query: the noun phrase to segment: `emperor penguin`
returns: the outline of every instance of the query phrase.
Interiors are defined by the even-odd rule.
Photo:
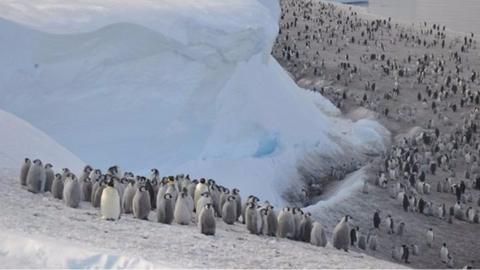
[[[363,250],[366,250],[367,244],[367,240],[366,236],[363,233],[358,236],[358,247]]]
[[[52,168],[53,168],[52,164],[48,163],[45,166],[46,179],[45,184],[44,191],[46,192],[50,191],[51,193],[51,188],[53,183],[54,177],[55,179],[55,174]]]
[[[27,190],[33,193],[38,193],[43,192],[45,184],[46,178],[46,173],[41,161],[37,158],[30,167],[28,171],[27,178]]]
[[[199,216],[199,220],[198,225],[201,233],[207,235],[215,235],[216,224],[215,221],[213,205],[211,203],[207,203],[209,204],[204,205],[202,209],[198,209],[196,210],[201,210]]]
[[[114,182],[114,188],[117,189],[120,199],[120,203],[122,203],[123,196],[125,189],[124,183],[126,180],[125,178],[119,179],[118,177],[114,176],[113,175],[112,179]]]
[[[113,221],[120,219],[121,213],[120,200],[120,196],[117,189],[115,187],[115,182],[113,178],[111,178],[102,192],[100,205],[101,213],[102,218],[106,220]]]
[[[192,220],[193,204],[193,198],[188,194],[188,190],[185,189],[178,197],[175,205],[174,214],[174,219],[177,224],[184,225],[189,225]],[[191,206],[189,201],[189,200],[191,200]]]
[[[54,180],[52,184],[52,194],[55,199],[63,199],[63,193],[64,185],[62,177],[62,175],[58,173],[54,175],[56,176],[55,177]]]
[[[302,218],[300,222],[299,240],[305,242],[310,242],[310,241],[312,226],[311,214],[309,213],[305,213]]]
[[[338,249],[342,249],[346,251],[348,251],[350,243],[350,231],[348,223],[351,216],[347,215],[342,218],[342,219],[335,227],[333,233],[333,246]]]
[[[237,218],[235,196],[230,195],[223,204],[222,210],[222,214],[221,215],[223,220],[226,224],[233,225]]]
[[[186,194],[185,199],[186,202],[189,210],[192,214],[195,208],[194,205],[194,201],[192,196],[190,196],[187,188],[183,188],[182,193],[184,193]],[[179,195],[178,197],[180,197]],[[177,199],[178,201],[178,198]]]
[[[440,250],[440,256],[441,260],[443,263],[447,263],[448,261],[448,257],[449,253],[446,243],[443,243],[443,244]]]
[[[286,237],[291,239],[294,237],[295,233],[295,224],[294,217],[289,207],[286,207],[279,213],[278,218],[278,223],[277,236],[281,238],[285,238]]]
[[[304,214],[302,210],[299,208],[295,207],[294,209],[293,207],[294,223],[295,229],[294,240],[299,240],[300,228],[300,223],[302,219]]]
[[[221,214],[222,210],[220,207],[220,193],[218,188],[213,181],[211,183],[209,187],[209,188],[212,200],[212,202],[215,212],[217,216],[221,217]]]
[[[148,220],[148,216],[151,210],[151,203],[148,191],[146,190],[145,186],[140,186],[136,191],[132,201],[132,205],[133,213],[134,217],[138,219]]]
[[[102,194],[106,184],[110,179],[110,176],[104,175],[103,175],[99,181],[99,183],[95,191],[92,202],[92,206],[96,208],[100,207],[101,199],[101,194]]]
[[[363,184],[362,191],[362,193],[367,194],[368,194],[368,181],[365,180]]]
[[[404,232],[405,223],[403,222],[402,222],[398,225],[397,230],[397,235],[402,236]]]
[[[202,196],[202,194],[209,191],[208,187],[204,178],[201,178],[199,183],[196,185],[194,195],[194,204],[196,208],[197,206],[198,201]],[[202,210],[203,208],[199,209]]]
[[[257,234],[257,235],[261,233],[261,222],[259,211],[257,210],[257,206],[255,203],[251,202],[249,204],[248,202],[245,212],[246,225],[248,230],[251,234]]]
[[[84,187],[83,189],[83,184],[87,181],[85,181],[90,175],[93,170],[93,169],[90,165],[86,165],[83,170],[78,179],[79,182],[81,186],[81,190],[83,193]],[[81,198],[85,201],[85,195],[82,194]]]
[[[26,186],[27,184],[27,178],[28,172],[31,166],[31,161],[29,158],[25,158],[20,171],[20,181],[21,185]]]
[[[157,203],[157,222],[159,222],[165,224],[171,224],[174,218],[174,209],[173,198],[172,194],[168,193],[166,193],[163,198]]]
[[[245,214],[246,210],[247,207],[250,202],[252,202],[256,205],[259,201],[260,200],[256,197],[252,195],[250,195],[247,200],[242,206],[242,223],[245,224],[246,220]]]
[[[200,198],[199,198],[195,207],[195,209],[199,209],[202,210],[206,204],[212,204],[212,208],[213,206],[211,196],[209,192],[208,191],[203,193],[202,193]],[[197,211],[197,219],[199,213]]]
[[[433,229],[431,228],[429,228],[426,233],[426,243],[428,247],[432,247],[433,246],[434,236]]]
[[[222,209],[222,216],[223,214],[223,206],[227,200],[229,196],[230,197],[231,196],[230,193],[229,189],[225,188],[221,188],[220,201],[220,209]]]
[[[177,199],[179,191],[176,184],[172,181],[169,181],[167,184],[166,193],[167,193],[171,194],[172,198],[173,205],[175,205],[175,203]]]
[[[239,189],[235,188],[234,188],[231,193],[234,197],[235,196],[237,211],[236,209],[237,217],[237,221],[239,218],[242,214],[242,200],[241,198]],[[479,200],[480,202],[480,199]]]
[[[368,233],[370,234],[367,240],[368,244],[368,245],[370,249],[375,251],[377,247],[377,237],[374,231],[371,235],[370,232]]]
[[[194,198],[194,196],[197,184],[198,184],[198,180],[195,179],[189,183],[187,187],[187,189],[189,196],[191,196],[193,200]]]
[[[123,212],[126,214],[132,213],[133,209],[132,208],[133,199],[136,193],[135,184],[133,180],[129,180],[129,183],[128,183],[126,188],[125,189],[122,200],[122,204]]]
[[[314,222],[312,226],[310,241],[311,244],[316,246],[325,247],[327,247],[326,246],[328,242],[325,231],[323,228],[323,226],[318,222]]]
[[[149,195],[151,207],[152,210],[156,209],[157,199],[155,196],[155,192],[151,183],[149,179],[147,179],[144,184],[145,188],[147,191]],[[163,198],[163,195],[162,196]]]
[[[267,207],[266,220],[267,231],[266,235],[271,236],[276,236],[277,231],[278,227],[278,222],[276,214],[273,206],[269,206]]]
[[[66,206],[73,208],[78,208],[80,204],[81,198],[81,188],[77,178],[76,177],[73,173],[69,173],[69,174],[66,179],[64,184],[63,197]]]
[[[474,223],[474,219],[475,213],[472,207],[469,207],[467,210],[466,215],[467,219],[470,223]]]

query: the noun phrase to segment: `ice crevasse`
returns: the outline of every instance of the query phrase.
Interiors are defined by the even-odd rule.
[[[329,153],[349,151],[348,147],[378,151],[384,148],[386,130],[374,121],[366,119],[354,122],[341,118],[339,110],[320,95],[300,89],[270,54],[278,29],[280,6],[277,0],[138,0],[129,2],[114,0],[36,0],[6,0],[0,2],[0,32],[4,38],[0,44],[0,108],[20,117],[46,133],[85,162],[102,168],[116,163],[126,170],[144,173],[151,168],[158,168],[162,174],[189,173],[194,177],[211,177],[227,187],[240,187],[242,194],[255,194],[274,203],[281,203],[280,193],[295,177],[297,160],[311,152]]]

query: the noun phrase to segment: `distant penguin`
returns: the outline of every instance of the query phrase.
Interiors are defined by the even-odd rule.
[[[277,231],[278,227],[278,222],[277,217],[275,213],[274,208],[273,206],[268,206],[267,209],[266,217],[267,231],[266,235],[271,236],[276,236]]]
[[[245,215],[246,209],[248,204],[252,202],[255,204],[260,200],[256,197],[252,195],[250,195],[247,199],[242,206],[241,213],[242,219],[242,223],[245,224],[246,219]]]
[[[80,204],[81,198],[81,188],[77,178],[76,177],[73,173],[69,173],[69,174],[66,179],[64,184],[63,197],[66,206],[73,208],[78,208]]]
[[[448,261],[448,257],[449,253],[448,249],[445,242],[444,244],[443,242],[443,244],[440,250],[440,256],[441,260],[443,263],[447,263]]]
[[[140,186],[136,191],[132,201],[132,208],[134,217],[138,219],[148,220],[148,216],[151,210],[151,203],[148,191],[146,190],[145,186]]]
[[[174,214],[174,219],[177,224],[184,225],[189,225],[192,220],[192,216],[193,206],[191,208],[189,201],[190,200],[192,200],[192,206],[193,204],[193,198],[188,194],[188,190],[183,191],[178,197],[175,205]]]
[[[231,193],[231,194],[235,196],[236,203],[237,209],[236,211],[237,215],[237,221],[239,218],[242,214],[242,200],[241,198],[239,189],[235,188],[234,188]]]
[[[31,166],[31,161],[29,158],[25,158],[20,171],[20,181],[21,185],[26,186],[27,184],[27,177],[29,169]]]
[[[319,222],[314,222],[312,226],[310,241],[311,244],[317,246],[324,247],[326,246],[328,242],[325,231],[322,226]]]
[[[433,230],[434,229],[430,228],[427,230],[426,237],[426,243],[428,247],[432,247],[433,246],[434,236]]]
[[[299,208],[295,208],[297,207],[293,208],[294,222],[295,229],[294,240],[298,240],[299,239],[300,229],[300,224],[304,214],[302,210]]]
[[[157,222],[158,222],[165,224],[171,224],[174,218],[174,212],[173,197],[170,193],[166,193],[163,199],[157,202]]]
[[[101,196],[105,187],[106,183],[110,180],[106,175],[103,175],[101,180],[100,180],[98,185],[95,191],[92,202],[92,206],[99,209],[101,201]]]
[[[227,200],[227,199],[230,195],[230,191],[226,188],[222,188],[221,190],[220,199],[220,210],[221,208],[223,213],[223,206]]]
[[[86,180],[90,175],[93,170],[92,166],[86,165],[83,170],[78,179],[78,181],[81,187],[81,200],[85,201],[89,201],[88,200],[84,198],[89,194],[84,195],[83,193],[84,187],[82,186],[86,183],[87,185],[90,184],[91,186],[91,183],[90,182],[86,182]],[[90,194],[91,196],[91,191]]]
[[[202,193],[200,197],[197,201],[197,203],[195,207],[195,209],[204,209],[204,206],[207,204],[212,204],[212,208],[213,206],[213,205],[210,193],[208,191],[203,193]],[[198,214],[200,214],[197,211],[197,220],[199,216]]]
[[[333,233],[333,246],[337,249],[342,249],[346,251],[348,251],[350,243],[350,236],[349,231],[350,233],[348,222],[350,217],[351,216],[347,215],[342,218],[342,219],[335,227]]]
[[[133,180],[130,180],[125,189],[124,192],[122,200],[122,208],[124,213],[127,214],[132,213],[133,211],[132,205],[134,196],[135,196],[136,191]]]
[[[249,204],[248,202],[245,212],[246,225],[248,230],[251,234],[260,234],[261,232],[259,229],[259,222],[261,225],[261,218],[259,213],[257,209],[257,205],[255,203],[251,202]]]
[[[358,239],[358,247],[363,250],[366,250],[367,244],[367,240],[365,235],[363,234],[359,234]]]
[[[288,238],[293,238],[295,233],[295,228],[294,217],[289,207],[285,208],[280,212],[278,216],[278,220],[277,237],[283,238],[287,237]]]
[[[201,233],[207,235],[215,235],[216,225],[215,221],[213,205],[211,203],[207,203],[201,210],[199,216],[199,223],[198,221],[199,228]],[[199,210],[201,209],[196,209]]]
[[[415,244],[413,244],[412,247],[412,254],[416,256],[420,255],[419,246]]]
[[[310,241],[312,226],[311,214],[309,213],[305,213],[302,218],[300,222],[300,228],[298,240],[309,243]]]
[[[120,219],[121,213],[120,200],[120,196],[117,189],[114,187],[115,183],[114,179],[110,179],[106,186],[103,190],[101,195],[100,206],[102,218],[106,220],[112,221]]]
[[[62,177],[62,175],[58,173],[54,175],[56,176],[55,177],[54,180],[52,184],[52,194],[55,199],[63,199],[63,193],[64,185]]]
[[[226,224],[233,225],[237,218],[237,214],[236,212],[237,208],[236,203],[235,196],[228,196],[228,197],[224,203],[222,209],[222,213],[221,215],[223,220]]]
[[[152,211],[156,209],[157,200],[158,198],[156,197],[155,196],[155,192],[153,187],[150,181],[151,180],[146,180],[145,184],[145,188],[149,194],[150,202]],[[163,198],[163,194],[162,196],[160,198]]]
[[[100,181],[99,181],[102,176],[102,174],[100,170],[99,169],[95,169],[90,173],[89,178],[92,186],[91,191],[91,196],[89,200],[87,201],[93,202],[96,190],[99,187]]]
[[[367,194],[368,194],[368,181],[365,180],[363,184],[362,191],[362,193]]]
[[[396,232],[398,236],[402,236],[404,234],[404,230],[405,224],[406,223],[402,222],[398,225],[397,230],[397,232]]]
[[[393,234],[394,232],[394,221],[392,217],[390,216],[392,215],[388,215],[386,220],[387,228],[387,233],[389,234]]]
[[[201,178],[199,183],[196,185],[194,195],[194,203],[195,207],[197,207],[197,203],[204,193],[209,191],[206,182],[207,181],[203,178]],[[201,210],[204,208],[200,209]]]
[[[51,188],[53,183],[54,177],[55,179],[55,174],[52,168],[54,167],[49,163],[48,162],[45,166],[46,179],[45,183],[44,192],[51,192]]]
[[[38,193],[43,192],[45,184],[46,178],[46,173],[41,161],[37,159],[33,163],[28,171],[27,178],[27,190],[33,193]]]
[[[377,247],[377,237],[375,233],[371,235],[368,240],[368,244],[370,249],[375,251]]]

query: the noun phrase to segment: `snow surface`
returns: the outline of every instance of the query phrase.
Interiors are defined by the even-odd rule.
[[[351,251],[347,253],[333,249],[330,245],[325,248],[317,247],[304,243],[271,237],[250,235],[243,224],[227,225],[218,218],[216,236],[206,236],[200,233],[195,223],[188,226],[160,224],[151,220],[156,219],[156,214],[151,212],[149,221],[133,219],[131,215],[123,215],[119,221],[113,222],[102,220],[98,209],[92,208],[90,204],[82,202],[79,209],[68,208],[59,200],[53,199],[50,193],[44,194],[33,194],[21,187],[15,173],[0,170],[0,205],[9,207],[0,207],[0,260],[2,268],[115,268],[275,268],[401,268],[402,266]]]
[[[261,0],[159,0],[117,1],[8,0],[0,2],[0,32],[3,38],[0,44],[0,108],[21,117],[49,135],[86,162],[102,169],[115,163],[125,169],[143,173],[156,166],[162,174],[189,173],[194,177],[202,176],[212,178],[225,185],[240,188],[243,194],[255,194],[277,205],[281,204],[280,193],[296,175],[295,162],[307,154],[314,152],[327,154],[352,149],[375,151],[384,148],[384,134],[388,133],[378,123],[371,121],[351,121],[339,118],[339,111],[323,97],[300,90],[270,54],[271,48],[278,32],[279,5],[277,1]]]

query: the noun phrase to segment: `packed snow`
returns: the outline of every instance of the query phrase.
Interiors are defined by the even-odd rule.
[[[48,1],[8,0],[0,2],[0,31],[5,38],[0,44],[0,108],[21,117],[49,135],[84,161],[97,167],[105,167],[112,164],[140,173],[155,167],[163,174],[189,173],[194,177],[205,176],[241,189],[244,194],[255,194],[276,204],[281,204],[280,193],[295,177],[297,160],[312,152],[327,154],[342,151],[344,146],[377,152],[384,148],[385,130],[373,120],[352,122],[338,117],[340,112],[322,96],[302,91],[269,53],[278,31],[279,6],[277,1],[242,0],[136,1],[128,4],[118,1]]]

